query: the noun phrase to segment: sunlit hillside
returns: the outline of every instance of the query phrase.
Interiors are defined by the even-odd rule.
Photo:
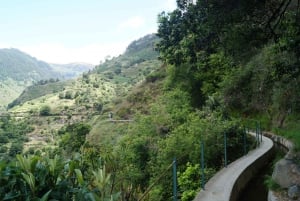
[[[33,85],[37,85],[44,84],[47,82],[53,82],[58,79],[63,80],[70,79],[78,76],[84,72],[88,72],[89,70],[93,69],[93,65],[81,63],[75,63],[63,65],[53,64],[49,64],[45,62],[39,60],[17,49],[0,49],[0,92],[1,96],[0,101],[0,110],[4,111],[9,103],[10,103],[20,95],[26,87]],[[35,98],[35,94],[31,94],[31,99]],[[48,91],[44,91],[43,94],[49,93]],[[56,91],[59,89],[55,89]]]
[[[161,64],[157,58],[158,54],[153,50],[158,38],[154,35],[149,35],[135,41],[129,45],[129,50],[124,54],[106,61],[98,66],[92,71],[83,74],[79,77],[75,79],[66,81],[60,81],[56,80],[40,82],[26,88],[19,97],[9,104],[9,112],[13,115],[23,115],[27,117],[32,116],[31,121],[35,125],[35,129],[30,135],[29,142],[25,144],[32,148],[37,145],[36,139],[40,139],[40,143],[51,142],[46,136],[56,131],[67,123],[73,123],[81,121],[88,121],[95,125],[107,120],[108,112],[118,113],[119,118],[127,118],[125,113],[122,116],[122,108],[116,107],[116,104],[121,103],[123,98],[136,86],[148,79],[150,82],[157,79],[150,74],[160,68]],[[39,117],[39,121],[35,116],[39,116],[41,109],[46,106],[50,108],[50,115]],[[127,116],[133,113],[128,112]]]

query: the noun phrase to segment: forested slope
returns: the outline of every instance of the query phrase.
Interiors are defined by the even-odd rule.
[[[299,65],[300,39],[299,2],[294,0],[286,1],[257,1],[253,2],[233,0],[225,1],[200,1],[193,3],[186,1],[178,1],[178,9],[169,14],[162,13],[159,18],[159,27],[158,34],[162,40],[159,47],[162,57],[169,65],[173,87],[185,88],[192,96],[194,106],[202,108],[206,100],[213,99],[223,105],[229,113],[250,118],[259,117],[263,122],[266,129],[279,129],[288,125],[290,120],[298,121],[300,105],[299,99],[300,93],[299,89],[300,75]],[[190,79],[185,80],[186,76]]]

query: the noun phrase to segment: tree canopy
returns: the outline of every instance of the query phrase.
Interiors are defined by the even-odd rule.
[[[299,76],[299,1],[268,0],[264,1],[232,0],[220,0],[199,1],[177,0],[177,9],[169,13],[162,12],[158,18],[159,25],[158,32],[158,36],[162,39],[158,45],[162,60],[170,65],[170,77],[173,85],[180,86],[188,90],[192,95],[195,106],[203,106],[207,98],[219,90],[221,85],[228,76],[234,76],[239,72],[239,68],[246,70],[245,65],[258,54],[263,47],[271,44],[274,57],[268,59],[274,59],[273,63],[269,63],[272,76],[271,82],[281,81],[283,77],[295,78]]]

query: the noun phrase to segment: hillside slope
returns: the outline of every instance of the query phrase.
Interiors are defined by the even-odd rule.
[[[119,98],[126,96],[132,88],[147,78],[151,81],[153,78],[149,74],[160,68],[161,64],[157,59],[158,53],[154,51],[154,46],[158,39],[155,35],[151,34],[146,36],[131,43],[124,54],[109,60],[95,67],[95,69],[87,73],[83,73],[79,78],[67,81],[56,81],[44,83],[38,83],[25,89],[19,97],[9,104],[10,112],[25,112],[38,113],[41,107],[45,105],[50,106],[52,114],[80,114],[72,119],[70,119],[71,123],[75,119],[77,121],[87,119],[89,114],[102,114],[112,110],[115,102],[120,102]]]
[[[152,98],[158,95],[160,85],[154,82],[160,80],[161,77],[156,75],[161,66],[161,62],[157,60],[158,53],[154,51],[154,46],[157,40],[156,35],[149,35],[133,42],[129,45],[130,49],[124,54],[106,61],[98,66],[93,70],[83,74],[75,79],[65,81],[49,80],[46,82],[39,82],[25,89],[20,96],[11,103],[8,111],[11,116],[24,116],[29,125],[33,125],[33,131],[26,135],[28,140],[24,143],[24,151],[40,149],[50,147],[57,147],[60,136],[58,131],[65,126],[79,122],[84,122],[93,125],[91,133],[88,138],[90,140],[105,136],[102,140],[109,140],[113,138],[118,138],[120,129],[125,129],[126,125],[114,125],[108,122],[108,114],[112,111],[114,119],[127,118],[133,118],[135,110],[139,110],[143,105],[135,98],[142,99],[148,97],[148,93],[154,94]],[[44,107],[49,107],[49,115],[40,115]],[[144,101],[146,112],[148,103]],[[128,107],[132,108],[129,111]]]
[[[252,4],[248,1],[233,4],[226,1],[198,1],[194,3],[190,1],[177,1],[178,7],[174,12],[160,14],[158,33],[161,39],[158,46],[164,66],[157,59],[154,52],[143,54],[154,47],[144,39],[153,37],[147,36],[130,44],[125,54],[105,61],[90,72],[83,75],[59,92],[53,92],[25,102],[12,108],[10,114],[26,121],[26,125],[35,125],[26,135],[25,150],[35,154],[42,152],[61,155],[61,161],[77,160],[72,164],[80,164],[73,176],[77,177],[78,188],[74,184],[74,192],[90,192],[84,187],[95,182],[84,178],[93,178],[89,175],[96,167],[102,179],[105,172],[111,175],[110,193],[118,193],[127,200],[140,200],[145,195],[148,201],[163,201],[172,199],[172,172],[170,168],[176,164],[178,179],[178,187],[181,200],[192,200],[199,188],[199,182],[204,173],[206,181],[217,171],[246,153],[258,144],[251,137],[246,135],[245,128],[282,131],[299,145],[300,97],[299,85],[300,81],[300,34],[299,11],[299,1],[295,11],[288,9],[290,1],[279,1],[265,1]],[[10,138],[6,137],[4,154],[16,147],[8,145]],[[46,186],[42,193],[62,187],[57,185],[52,188]],[[10,134],[12,129],[3,127],[3,133]],[[205,169],[200,162],[199,158],[205,158]],[[58,168],[65,172],[66,162]],[[65,200],[59,199],[51,192],[50,199]],[[39,179],[40,175],[36,174],[33,178]],[[100,168],[105,163],[106,170]],[[139,48],[144,43],[146,48]],[[1,125],[7,125],[6,120]],[[19,179],[24,183],[24,177]]]
[[[0,80],[4,80],[8,78],[18,81],[22,81],[27,82],[36,81],[44,79],[54,78],[59,77],[51,68],[46,62],[40,61],[33,57],[19,50],[15,49],[0,49]]]
[[[46,62],[40,61],[33,57],[27,54],[16,49],[0,49],[0,94],[2,94],[0,101],[0,110],[5,108],[7,104],[20,95],[24,88],[40,80],[46,80],[52,78],[60,78],[61,76],[53,71],[50,66]]]
[[[51,90],[51,87],[45,85],[49,82],[55,88],[54,91],[58,91],[63,90],[63,87],[58,90],[57,85],[62,86],[63,84],[59,83],[53,84],[54,80],[56,82],[58,78],[63,80],[70,79],[77,77],[83,73],[92,70],[95,65],[84,63],[54,64],[49,64],[43,61],[40,61],[33,57],[17,49],[0,49],[0,93],[3,94],[0,100],[0,110],[4,110],[8,104],[12,102],[15,99],[21,94],[22,97],[10,104],[10,108],[25,101],[33,99],[53,92],[47,89]],[[22,91],[27,87],[32,85],[34,84],[31,88],[34,93],[30,92],[26,95],[26,91]],[[41,89],[37,89],[37,85],[43,85]],[[42,93],[37,93],[39,91]],[[24,94],[26,98],[23,97]]]
[[[131,85],[136,83],[142,80],[154,70],[152,69],[156,69],[161,64],[158,60],[159,53],[155,49],[155,44],[159,41],[158,37],[154,34],[150,34],[141,38],[130,43],[125,52],[125,53],[117,57],[107,60],[99,65],[94,69],[93,73],[102,74],[107,78],[116,83],[123,83]]]

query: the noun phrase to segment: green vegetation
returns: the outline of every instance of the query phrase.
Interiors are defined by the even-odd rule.
[[[9,103],[9,108],[14,106],[50,93],[52,93],[63,90],[63,86],[68,84],[62,82],[58,82],[57,78],[64,79],[77,77],[82,73],[90,70],[94,67],[89,64],[79,63],[75,63],[63,65],[48,64],[48,63],[38,60],[16,49],[0,49],[0,94],[2,95],[0,101],[0,111],[4,111]],[[26,87],[30,88],[25,89]]]
[[[82,124],[78,123],[80,124],[75,124],[67,126],[65,129],[66,130],[60,130],[59,133],[64,133],[62,137],[62,139],[60,143],[60,147],[61,147],[65,150],[67,154],[70,154],[74,152],[78,152],[80,151],[80,147],[84,144],[86,139],[86,135],[90,132],[90,126]]]
[[[40,80],[47,80],[51,78],[60,78],[61,76],[57,73],[55,73],[47,63],[38,60],[16,49],[0,49],[0,92],[1,96],[0,105],[0,110],[4,110],[9,103],[19,96],[24,89],[34,83]]]
[[[295,145],[295,148],[298,152],[300,149],[300,139],[299,132],[300,128],[299,117],[296,115],[288,115],[287,119],[285,120],[285,124],[283,127],[279,128],[274,128],[273,131],[287,138],[292,140]]]
[[[50,106],[46,105],[45,105],[41,107],[40,110],[39,114],[42,116],[46,116],[50,115],[51,111],[51,110]]]
[[[181,173],[178,177],[178,184],[180,188],[183,192],[181,196],[181,200],[184,201],[193,200],[199,190],[199,181],[201,181],[201,170],[199,164],[193,165],[189,163],[188,162],[185,172]],[[213,176],[215,174],[215,170],[213,169],[205,169],[205,178],[209,178]]]
[[[161,175],[170,164],[175,155],[178,159],[178,163],[179,174],[188,174],[187,166],[199,166],[200,143],[203,142],[206,148],[206,158],[207,166],[206,170],[208,178],[223,165],[223,156],[224,142],[223,137],[225,132],[230,141],[230,147],[228,147],[229,161],[232,161],[243,154],[242,140],[243,130],[237,120],[222,115],[223,111],[219,108],[220,110],[213,111],[208,108],[204,111],[195,111],[190,105],[190,99],[189,94],[181,90],[163,91],[154,91],[153,94],[156,94],[156,101],[151,103],[150,107],[141,109],[139,104],[153,101],[152,96],[147,89],[150,85],[145,85],[137,91],[138,96],[133,94],[133,98],[128,98],[125,103],[121,103],[122,107],[128,106],[133,110],[129,116],[135,115],[134,122],[114,125],[114,123],[99,124],[93,128],[88,138],[88,143],[93,146],[99,146],[100,150],[112,149],[109,155],[117,162],[115,178],[121,183],[132,186],[129,192],[122,192],[132,195],[131,199],[138,199],[147,188],[150,185],[159,177],[164,177],[152,189],[148,195],[150,200],[162,200],[171,196],[171,171]],[[195,194],[199,189],[199,180],[195,179],[190,181],[192,189],[188,188],[185,180],[181,185],[180,190],[190,199],[189,195],[191,191]],[[135,113],[135,108],[137,108],[144,113]],[[100,154],[108,154],[100,151]],[[155,84],[159,84],[158,80]],[[97,128],[97,132],[93,130]]]
[[[158,39],[155,35],[148,35],[130,44],[125,54],[115,58],[113,58],[98,66],[92,71],[83,74],[75,80],[54,82],[50,81],[40,82],[27,88],[19,97],[9,104],[9,107],[15,112],[26,112],[39,110],[42,104],[46,104],[53,108],[53,112],[56,113],[66,112],[63,108],[68,107],[68,113],[83,113],[82,111],[86,111],[85,113],[94,113],[95,111],[100,112],[106,108],[111,108],[110,104],[113,98],[118,97],[123,97],[134,85],[139,83],[153,72],[159,68],[161,63],[157,59],[158,53],[154,51],[154,47]],[[154,75],[151,79],[154,81],[156,79]]]
[[[67,87],[70,82],[66,81],[62,81],[51,79],[49,80],[41,80],[37,82],[37,83],[26,88],[21,94],[21,95],[8,105],[8,108],[11,108],[17,105],[20,105],[28,101],[33,100],[35,99],[51,93],[55,93],[59,92],[63,90],[66,85]]]
[[[38,60],[16,49],[1,49],[0,52],[0,71],[1,69],[0,78],[1,81],[10,78],[17,81],[26,81],[24,82],[38,81],[44,79],[55,78],[59,75],[53,72],[48,64],[44,62]]]
[[[202,107],[210,97],[221,100],[230,114],[237,114],[241,117],[254,118],[259,116],[268,117],[268,122],[264,126],[268,129],[284,127],[288,116],[297,114],[299,110],[299,98],[300,92],[298,87],[299,83],[299,29],[299,2],[293,1],[282,2],[277,1],[258,2],[250,5],[246,0],[236,4],[225,1],[198,2],[194,5],[188,1],[177,1],[178,9],[169,14],[162,13],[159,18],[159,29],[158,34],[162,39],[158,46],[163,58],[168,64],[172,64],[169,68],[170,73],[169,78],[170,86],[184,88],[192,94],[193,102],[196,107]],[[266,6],[269,2],[272,6]]]
[[[267,187],[269,189],[275,191],[277,191],[281,189],[280,185],[275,182],[272,177],[273,176],[267,176],[264,182],[264,183]]]
[[[33,127],[27,124],[26,120],[15,120],[15,119],[8,116],[9,117],[1,117],[0,120],[0,145],[1,149],[0,154],[0,160],[8,160],[15,157],[17,153],[18,154],[22,153],[23,149],[23,144],[28,141],[28,136],[27,138],[26,134],[33,131]]]
[[[112,59],[108,59],[103,63],[98,66],[94,69],[94,72],[100,73],[104,75],[108,79],[114,82],[119,84],[126,83],[133,85],[145,79],[148,75],[159,67],[160,63],[157,59],[159,55],[158,52],[154,51],[155,45],[159,40],[157,36],[153,34],[145,36],[142,38],[132,42],[127,48],[124,54]]]
[[[0,177],[0,195],[7,200],[22,200],[26,198],[34,200],[54,199],[59,200],[116,200],[129,201],[138,200],[146,193],[145,200],[172,200],[172,173],[168,170],[175,156],[177,160],[179,191],[185,201],[191,200],[199,190],[200,144],[205,144],[205,170],[207,180],[224,165],[224,135],[228,139],[228,163],[243,155],[243,139],[244,125],[252,127],[260,120],[263,129],[276,131],[291,138],[298,143],[300,96],[299,86],[300,42],[299,1],[258,1],[254,3],[243,0],[239,1],[198,1],[194,3],[184,0],[177,0],[177,9],[172,12],[159,15],[158,39],[155,35],[149,35],[135,41],[129,45],[124,55],[108,59],[93,70],[70,82],[59,91],[53,90],[45,95],[39,92],[36,99],[24,98],[21,106],[17,105],[10,109],[11,114],[27,113],[26,118],[20,118],[29,125],[35,125],[34,130],[27,130],[34,139],[45,137],[47,147],[26,145],[26,152],[34,155],[9,158],[14,163],[6,163],[0,166],[0,174],[10,173],[7,177]],[[1,136],[5,146],[1,146],[1,152],[15,154],[19,152],[17,144],[10,141],[9,137]],[[34,86],[41,89],[45,87],[54,89],[61,82]],[[23,167],[22,163],[29,164],[30,170]],[[161,54],[153,51],[155,45]],[[250,136],[248,149],[252,147]],[[267,180],[268,185],[273,186],[272,181]],[[23,92],[23,96],[34,89]],[[114,117],[107,117],[112,113]]]
[[[8,103],[9,103],[16,98],[21,94],[25,87],[31,84],[30,82],[17,82],[14,80],[10,78],[8,78],[5,80],[0,81],[0,91],[1,95],[0,104],[0,111],[5,111]]]
[[[97,169],[84,169],[83,160],[85,156],[77,155],[67,161],[56,155],[52,157],[50,156],[41,156],[37,155],[33,156],[25,156],[17,155],[16,163],[7,164],[3,162],[0,165],[0,200],[13,200],[17,201],[30,200],[44,201],[49,200],[85,200],[98,201],[107,200],[114,201],[118,199],[119,194],[115,189],[111,188],[111,175],[107,173],[105,167],[99,163]]]

